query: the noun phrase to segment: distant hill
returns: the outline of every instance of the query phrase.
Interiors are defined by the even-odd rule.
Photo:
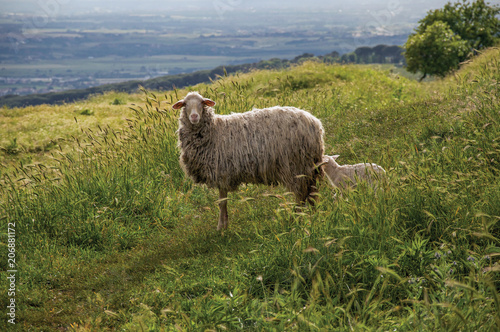
[[[253,69],[260,69],[281,68],[289,66],[290,61],[277,59],[273,59],[268,61],[262,61],[255,63],[238,65],[220,66],[210,70],[203,70],[185,74],[169,75],[146,80],[133,80],[120,83],[108,84],[98,86],[84,89],[75,89],[41,94],[21,95],[7,95],[0,98],[0,106],[15,107],[22,107],[39,105],[44,104],[60,104],[73,102],[77,100],[84,99],[93,94],[99,94],[111,91],[131,93],[137,91],[140,85],[149,90],[170,90],[174,88],[179,88],[200,83],[208,82],[226,74],[238,72],[247,72]]]
[[[44,104],[57,104],[68,103],[83,99],[94,94],[100,94],[111,91],[131,93],[137,91],[140,85],[149,90],[161,91],[184,87],[201,83],[205,83],[224,75],[239,72],[248,72],[254,69],[282,69],[306,60],[316,59],[323,62],[331,63],[335,62],[348,63],[399,63],[403,62],[402,48],[398,46],[378,45],[372,48],[368,47],[361,47],[351,53],[341,55],[335,51],[325,55],[316,57],[312,54],[306,53],[298,56],[291,60],[275,58],[247,64],[223,66],[219,66],[210,70],[203,70],[185,74],[168,75],[146,80],[133,80],[119,83],[107,84],[89,88],[68,90],[41,94],[21,95],[8,95],[0,97],[0,106],[5,106],[10,108],[32,106]]]

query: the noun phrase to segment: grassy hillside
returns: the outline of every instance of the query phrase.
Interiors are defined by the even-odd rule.
[[[61,119],[58,131],[41,117],[20,118],[28,109],[1,109],[1,127],[41,126],[32,146],[42,146],[61,135],[67,139],[63,153],[48,147],[41,164],[20,163],[31,154],[4,150],[0,195],[1,244],[5,253],[9,247],[8,223],[15,223],[15,266],[17,270],[16,317],[18,330],[73,330],[78,331],[111,330],[141,331],[200,330],[399,330],[490,331],[500,324],[499,279],[500,200],[499,49],[491,49],[447,79],[423,84],[365,66],[308,63],[282,71],[258,71],[224,78],[211,84],[192,87],[217,102],[216,112],[226,114],[277,104],[298,106],[309,111],[322,120],[326,131],[325,141],[327,154],[340,154],[339,163],[376,162],[389,172],[377,194],[363,185],[335,200],[327,180],[319,183],[321,199],[316,208],[295,212],[293,199],[282,187],[244,186],[229,196],[230,229],[221,235],[215,231],[218,216],[217,193],[186,179],[179,166],[176,134],[178,113],[169,107],[188,91],[172,91],[161,95],[148,92],[142,96],[109,94],[83,102],[51,108],[44,106],[32,108],[47,116],[56,110]],[[7,273],[12,262],[2,260],[1,306],[9,304]],[[127,110],[127,105],[109,105],[119,97],[136,111]],[[13,328],[3,317],[0,329]],[[14,144],[12,131],[6,144]],[[77,122],[69,121],[76,111]]]

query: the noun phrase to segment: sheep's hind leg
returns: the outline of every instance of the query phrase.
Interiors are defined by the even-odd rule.
[[[311,206],[315,206],[315,205],[319,200],[319,191],[317,187],[317,183],[319,178],[323,175],[322,169],[320,168],[316,168],[312,176],[307,182],[307,201]]]
[[[318,194],[319,194],[318,190],[316,186],[316,176],[312,179],[307,179],[303,178],[302,181],[297,187],[298,188],[295,193],[297,204],[296,210],[300,212],[306,207],[306,204],[308,204],[313,207],[314,207],[317,202],[319,198]]]
[[[228,221],[227,202],[227,190],[219,189],[219,207],[220,211],[219,220],[217,228],[218,232],[219,231],[223,229],[227,229],[228,225]]]
[[[317,191],[314,186],[312,186],[313,182],[303,177],[295,184],[295,186],[294,190],[297,203],[297,204],[301,205],[305,205],[306,203],[310,203],[314,206],[314,200],[311,194]]]
[[[319,192],[316,186],[311,186],[308,191],[309,192],[307,198],[307,203],[314,207],[319,200]]]

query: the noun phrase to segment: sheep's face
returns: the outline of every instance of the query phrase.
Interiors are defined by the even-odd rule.
[[[324,171],[328,173],[339,167],[339,165],[336,161],[336,160],[339,156],[340,155],[327,156],[329,155],[324,155],[322,161]]]
[[[179,101],[173,105],[173,109],[179,109],[184,107],[182,116],[187,117],[191,124],[195,125],[199,123],[203,114],[205,106],[214,106],[215,102],[209,99],[203,97],[199,94],[195,92],[190,92],[184,99]]]

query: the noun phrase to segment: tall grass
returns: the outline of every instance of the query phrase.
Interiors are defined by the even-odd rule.
[[[124,118],[129,117],[133,113],[125,106],[120,106],[121,103],[130,103],[140,101],[140,96],[112,92],[104,96],[97,95],[78,103],[58,105],[42,105],[23,108],[16,108],[10,109],[5,107],[0,109],[0,161],[8,170],[20,162],[24,164],[51,163],[50,153],[60,149],[66,152],[72,151],[72,136],[81,138],[79,127],[85,128],[110,125],[115,129],[122,127],[125,123]],[[120,104],[114,102],[109,100],[118,100]]]
[[[0,199],[3,220],[17,222],[20,278],[20,318],[26,328],[48,330],[240,330],[439,330],[490,331],[500,324],[498,248],[500,207],[498,110],[499,52],[493,49],[454,77],[422,85],[392,74],[358,66],[329,66],[312,62],[284,71],[262,71],[222,78],[210,84],[193,87],[217,102],[216,112],[224,114],[277,104],[295,106],[311,111],[325,123],[327,153],[338,153],[342,163],[369,161],[378,163],[388,170],[388,177],[376,192],[364,184],[336,199],[327,181],[320,183],[321,202],[315,207],[297,212],[283,188],[247,185],[229,196],[230,230],[221,235],[214,230],[217,217],[216,193],[185,178],[179,166],[176,132],[178,114],[168,106],[182,97],[187,91],[170,91],[163,95],[143,91],[143,102],[132,106],[134,115],[121,130],[104,127],[84,128],[71,153],[54,153],[55,164],[50,167],[20,165],[3,175]],[[6,287],[1,286],[2,305],[7,303]]]

